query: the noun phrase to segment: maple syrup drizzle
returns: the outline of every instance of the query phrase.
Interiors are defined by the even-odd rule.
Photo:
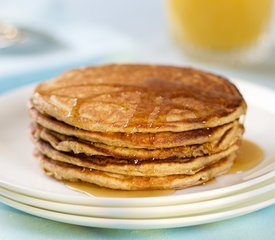
[[[214,111],[216,116],[227,114],[225,109],[236,106],[239,106],[242,100],[241,96],[236,96],[226,93],[221,93],[221,91],[210,91],[206,89],[202,92],[202,87],[197,87],[176,79],[172,80],[166,80],[159,78],[150,78],[142,80],[139,85],[105,84],[102,83],[98,84],[82,84],[70,86],[64,86],[45,91],[41,91],[37,90],[37,93],[43,96],[54,96],[72,99],[73,103],[67,117],[77,121],[80,115],[79,110],[83,104],[95,102],[117,105],[127,110],[134,108],[134,112],[128,117],[122,125],[125,128],[129,127],[132,128],[132,132],[136,132],[139,127],[154,128],[158,128],[158,122],[166,122],[166,117],[171,110],[182,111],[193,115],[193,120],[203,123],[207,123],[207,112]],[[204,111],[199,111],[190,104],[183,104],[176,102],[178,98],[185,99],[189,99],[192,101],[196,101],[205,102]],[[124,94],[129,94],[127,93],[135,94],[138,101],[135,102],[115,101],[115,97],[120,97]],[[81,95],[81,89],[75,93],[71,91],[67,96],[64,91],[72,88],[83,88],[86,94],[87,88],[91,88],[88,94]],[[102,89],[102,92],[98,93],[93,91],[93,87],[112,87],[113,89],[109,91]],[[96,99],[99,97],[104,97],[101,99]],[[143,126],[138,124],[142,122]]]

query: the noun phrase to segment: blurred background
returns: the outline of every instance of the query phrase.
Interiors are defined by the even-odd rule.
[[[1,0],[0,7],[0,81],[2,92],[11,88],[13,79],[18,79],[18,75],[27,76],[32,71],[31,78],[18,83],[22,85],[31,81],[44,80],[39,78],[48,78],[68,68],[92,64],[115,62],[145,62],[194,66],[230,76],[237,77],[260,83],[275,89],[275,31],[274,18],[272,13],[274,8],[273,0],[141,0],[137,1],[121,0],[110,1],[104,0]]]

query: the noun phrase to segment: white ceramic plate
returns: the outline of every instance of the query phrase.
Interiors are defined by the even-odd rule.
[[[189,203],[180,205],[162,206],[138,207],[101,207],[77,205],[48,201],[31,197],[14,192],[8,190],[0,187],[0,195],[30,206],[63,213],[94,217],[113,218],[124,219],[122,218],[135,219],[150,219],[157,218],[180,217],[214,211],[246,202],[254,198],[256,198],[264,194],[268,194],[273,191],[275,194],[275,177],[265,182],[253,186],[238,194],[222,198],[194,203]]]
[[[105,206],[150,206],[180,204],[190,202],[196,202],[204,200],[211,199],[227,195],[261,182],[275,176],[275,171],[259,176],[247,181],[243,180],[243,174],[234,174],[222,176],[213,184],[209,184],[177,191],[173,194],[169,196],[137,198],[113,198],[91,197],[69,189],[59,182],[46,176],[41,170],[32,155],[32,151],[33,147],[28,137],[28,121],[26,103],[31,95],[33,87],[26,87],[0,97],[0,109],[5,115],[0,117],[0,185],[13,191],[38,198],[59,202],[72,203],[84,205]],[[246,120],[246,132],[245,137],[255,142],[262,147],[265,153],[265,160],[261,163],[264,165],[275,153],[274,142],[275,144],[275,108],[272,106],[275,101],[275,96],[274,92],[256,85],[242,81],[236,81],[236,82],[248,103],[249,109]]]
[[[247,214],[271,205],[275,203],[275,191],[268,193],[257,198],[242,204],[238,205],[218,211],[215,211],[207,214],[173,218],[151,219],[122,219],[100,218],[83,216],[67,214],[56,212],[38,208],[23,204],[5,197],[0,196],[0,201],[19,210],[29,213],[33,215],[49,219],[61,222],[79,225],[94,227],[110,228],[123,229],[152,229],[169,228],[189,226],[202,224],[214,222],[223,220]]]

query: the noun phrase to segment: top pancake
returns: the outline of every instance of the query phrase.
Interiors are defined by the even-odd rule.
[[[246,112],[246,104],[236,87],[225,78],[199,70],[188,68],[151,65],[106,65],[104,66],[83,68],[69,71],[52,80],[39,84],[32,97],[32,103],[37,110],[53,117],[72,126],[91,131],[133,133],[137,132],[152,133],[171,131],[176,132],[219,126],[233,121]]]

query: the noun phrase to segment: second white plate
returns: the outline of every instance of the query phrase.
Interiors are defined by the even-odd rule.
[[[268,194],[265,194],[255,199],[246,202],[242,204],[205,214],[192,216],[172,218],[152,219],[122,219],[100,218],[83,216],[68,214],[61,213],[38,208],[27,205],[21,203],[2,196],[0,196],[0,201],[19,210],[29,213],[33,215],[61,222],[84,226],[108,228],[125,229],[153,229],[170,228],[179,227],[190,226],[214,222],[223,220],[247,214],[266,207],[271,205],[275,203],[275,191],[273,191]]]

